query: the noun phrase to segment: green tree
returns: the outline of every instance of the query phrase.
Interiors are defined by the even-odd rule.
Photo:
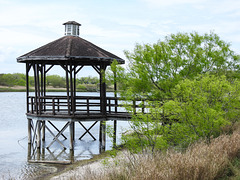
[[[144,152],[150,149],[153,154],[155,149],[162,150],[170,146],[177,146],[185,148],[190,144],[200,139],[203,139],[210,143],[211,139],[220,135],[221,128],[232,123],[239,121],[240,113],[239,107],[240,105],[240,84],[238,80],[232,83],[228,81],[226,77],[206,74],[207,75],[200,75],[193,79],[194,80],[186,79],[181,81],[171,90],[173,95],[171,100],[166,101],[163,105],[160,101],[156,101],[148,102],[149,113],[147,114],[140,113],[134,114],[130,123],[134,134],[123,136],[123,141],[128,148],[133,152],[143,151]],[[169,122],[166,124],[162,123],[165,121]]]
[[[7,86],[25,86],[26,82],[25,77],[25,75],[20,73],[15,73],[13,74],[0,74],[0,85]]]
[[[47,79],[47,85],[50,86],[63,88],[66,87],[66,82],[65,78],[62,77],[58,75],[48,75],[46,79]]]
[[[166,102],[161,108],[162,112],[164,112],[164,116],[168,118],[172,123],[171,127],[169,127],[167,135],[171,141],[177,144],[182,143],[187,144],[200,138],[206,139],[209,143],[212,137],[217,137],[220,133],[220,128],[228,124],[233,123],[239,121],[240,113],[239,109],[240,103],[239,96],[240,98],[240,85],[238,79],[234,83],[230,83],[225,76],[221,76],[211,75],[205,74],[207,75],[200,75],[196,78],[192,80],[186,79],[182,81],[172,89],[173,95],[173,99]]]
[[[218,136],[221,127],[225,125],[239,120],[239,80],[240,69],[239,62],[239,56],[232,51],[229,44],[221,40],[219,36],[211,32],[210,34],[199,35],[198,33],[180,33],[167,36],[163,41],[159,41],[155,44],[137,44],[133,52],[124,51],[129,61],[127,70],[120,68],[116,68],[115,63],[112,68],[113,74],[117,74],[117,81],[120,81],[122,85],[122,91],[121,96],[129,100],[140,99],[147,98],[149,114],[138,113],[134,114],[131,122],[133,130],[133,136],[125,136],[124,142],[134,150],[137,150],[137,143],[140,149],[162,147],[170,145],[178,145],[185,146],[194,141],[200,138],[206,138],[209,142],[211,138]],[[129,107],[129,103],[126,103],[126,107],[132,112],[135,111]]]
[[[192,79],[199,74],[203,74],[207,72],[220,75],[223,74],[229,74],[226,72],[237,72],[239,75],[239,56],[234,53],[230,48],[230,44],[225,42],[217,35],[213,33],[201,35],[195,32],[196,33],[184,33],[172,34],[169,36],[165,37],[164,41],[159,41],[154,44],[142,44],[144,45],[137,44],[133,52],[125,51],[125,54],[129,61],[128,68],[124,75],[120,75],[118,80],[124,85],[123,88],[125,97],[129,95],[133,97],[140,96],[140,97],[144,96],[155,99],[163,99],[171,97],[171,89],[180,81],[186,78]]]

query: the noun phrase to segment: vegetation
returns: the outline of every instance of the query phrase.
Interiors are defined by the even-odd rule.
[[[0,91],[24,91],[24,89],[14,88],[11,87],[18,86],[25,86],[26,84],[26,78],[25,74],[17,73],[13,73],[15,74],[0,74],[0,86],[5,86],[1,88],[0,87]],[[98,89],[99,80],[97,77],[93,77],[90,76],[86,77],[82,77],[76,80],[77,88],[78,91],[97,91]],[[62,77],[58,75],[48,75],[47,77],[47,81],[46,85],[53,90],[57,88],[66,88],[66,81],[65,77]],[[29,80],[30,87],[34,88],[34,77],[30,75]],[[110,84],[109,87],[110,89]]]
[[[124,137],[124,143],[134,150],[144,150],[151,147],[153,152],[154,148],[162,149],[171,146],[179,146],[186,147],[191,143],[199,139],[206,139],[209,143],[211,138],[219,136],[220,128],[228,124],[234,123],[239,120],[240,115],[239,108],[240,87],[239,78],[240,71],[239,60],[239,56],[232,51],[229,44],[220,39],[220,37],[213,33],[201,35],[194,33],[187,34],[179,33],[165,38],[165,40],[152,45],[148,44],[141,45],[137,44],[133,52],[125,51],[125,53],[130,62],[127,70],[116,66],[116,62],[111,66],[112,74],[112,79],[115,78],[122,83],[122,90],[121,96],[129,100],[140,99],[148,99],[147,107],[150,113],[146,114],[139,112],[135,114],[134,109],[129,109],[133,114],[132,123],[132,127],[134,131],[134,136]],[[113,76],[114,72],[116,76]]]
[[[200,74],[210,73],[218,76],[222,75],[226,75],[228,79],[239,77],[240,67],[238,63],[239,61],[239,56],[234,53],[230,48],[230,44],[227,43],[220,39],[220,37],[213,33],[201,35],[197,33],[177,33],[166,37],[164,41],[159,41],[155,44],[142,44],[144,45],[137,44],[133,52],[125,51],[125,54],[129,61],[128,67],[126,70],[120,67],[112,67],[117,75],[117,79],[122,85],[124,91],[121,95],[126,98],[130,99],[138,97],[144,97],[160,101],[171,98],[172,94],[171,90],[181,81],[185,79],[193,79]]]
[[[228,127],[234,132],[230,135],[224,134],[212,140],[209,145],[202,141],[195,143],[188,147],[184,152],[174,149],[169,149],[165,152],[158,152],[153,155],[146,153],[131,154],[131,153],[124,151],[113,160],[103,161],[104,166],[96,168],[96,166],[83,167],[78,171],[71,171],[71,174],[62,177],[73,180],[78,179],[85,179],[92,180],[96,179],[109,180],[139,180],[137,179],[146,180],[174,180],[172,179],[180,180],[182,179],[195,180],[232,179],[240,179],[240,133],[239,135],[240,127],[239,123],[232,127]],[[61,179],[61,176],[54,179]]]
[[[135,113],[134,109],[129,107],[129,103],[126,103],[126,107],[133,115],[131,125],[133,132],[129,135],[123,136],[123,142],[132,155],[139,154],[150,154],[154,158],[150,165],[156,164],[156,169],[152,168],[147,170],[140,166],[140,169],[133,165],[136,170],[130,172],[134,174],[130,179],[138,179],[142,175],[143,179],[151,179],[152,175],[155,174],[152,170],[161,172],[162,162],[158,159],[159,151],[166,152],[170,148],[181,150],[181,153],[176,155],[171,155],[175,161],[170,165],[165,164],[166,167],[173,169],[175,162],[181,170],[176,169],[177,173],[190,173],[188,174],[180,174],[177,177],[169,175],[170,179],[214,179],[227,167],[228,158],[229,157],[222,156],[227,159],[221,162],[216,162],[206,154],[209,160],[204,160],[203,155],[198,155],[208,164],[191,164],[191,158],[197,161],[195,157],[189,156],[196,151],[188,152],[187,148],[196,142],[203,141],[199,146],[211,149],[211,145],[221,134],[221,129],[227,126],[233,126],[239,121],[240,113],[240,76],[239,56],[232,51],[229,44],[221,40],[219,36],[213,33],[201,35],[197,33],[177,33],[179,34],[167,36],[164,40],[152,45],[148,44],[137,44],[133,52],[125,51],[125,53],[130,62],[127,69],[120,68],[114,62],[111,68],[112,72],[109,77],[120,82],[122,90],[121,96],[130,101],[136,99],[148,99],[147,105],[139,104],[139,106],[146,107],[149,113],[147,114],[141,112]],[[215,174],[211,173],[200,177],[203,171],[205,175],[205,170],[211,170],[211,163],[215,166],[221,168],[213,170]],[[115,179],[128,179],[128,176],[116,174]],[[188,168],[182,167],[178,163],[182,158],[187,164],[182,163]],[[234,157],[239,156],[239,149],[234,153]],[[179,155],[186,151],[187,157]],[[149,171],[148,175],[144,176],[145,175],[141,174]],[[211,153],[215,154],[216,149]],[[127,169],[125,172],[130,173]],[[196,167],[196,171],[192,170]],[[157,179],[161,179],[160,175]]]

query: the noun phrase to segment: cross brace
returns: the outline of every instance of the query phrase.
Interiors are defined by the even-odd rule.
[[[94,125],[99,121],[95,121],[88,129],[79,121],[78,120],[79,124],[87,131],[78,139],[81,140],[87,133],[95,140],[97,139],[90,133],[90,129],[91,131],[92,127],[94,127]]]

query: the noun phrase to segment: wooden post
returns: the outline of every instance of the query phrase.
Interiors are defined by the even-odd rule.
[[[73,87],[74,89],[73,80],[73,73],[72,62],[70,65],[70,87],[71,101],[71,110],[72,114],[75,114],[74,110],[75,112],[74,108],[75,110],[74,96],[74,92]]]
[[[45,141],[45,121],[42,121],[42,141]]]
[[[71,101],[70,103],[69,90],[69,84],[68,71],[68,65],[66,65],[66,70],[65,68],[66,74],[66,81],[67,95],[67,99],[68,103],[67,101],[68,107],[68,114],[69,116],[71,112],[70,111],[70,105]]]
[[[39,114],[41,114],[41,106],[40,91],[40,83],[39,78],[40,80],[39,73],[40,71],[39,64],[35,65],[38,67],[36,67],[37,71],[37,92],[38,106]]]
[[[114,72],[114,90],[115,104],[115,113],[117,113],[117,103],[118,105],[117,98],[117,89],[116,76],[116,72]]]
[[[29,113],[29,71],[31,67],[30,65],[29,67],[29,63],[26,63],[26,95],[27,109],[27,113]]]
[[[115,113],[117,113],[117,103],[118,105],[117,98],[117,90],[116,75],[116,71],[114,71],[114,90],[115,104]],[[116,147],[116,142],[117,128],[117,122],[118,121],[114,120],[114,125],[113,140],[113,147]]]
[[[99,139],[100,143],[100,148],[101,152],[104,151],[105,151],[106,143],[106,126],[105,122],[107,121],[100,121],[100,132],[99,137],[100,141]]]
[[[116,142],[117,128],[117,122],[118,121],[114,120],[114,126],[113,139],[113,147],[116,147]]]
[[[106,66],[105,64],[101,64],[100,67],[100,100],[101,112],[103,116],[106,116],[106,108],[107,104],[106,99],[106,90],[105,75]]]
[[[102,141],[102,121],[100,121],[99,130],[99,140],[101,144]]]
[[[38,64],[34,64],[33,71],[34,69],[34,78],[35,92],[35,110],[37,115],[38,113],[38,93],[37,92],[38,88],[37,81],[38,83],[37,78],[37,67],[36,69],[37,65]]]
[[[72,149],[73,150],[70,149],[69,157],[70,156],[69,158],[72,164],[74,161],[74,150]]]
[[[32,159],[31,157],[33,156],[31,156],[32,152],[32,145],[30,144],[28,144],[28,154],[27,159],[28,161]]]
[[[28,119],[28,144],[31,144],[32,142],[32,119]]]
[[[73,147],[74,145],[73,146],[74,140],[74,122],[70,122],[69,128],[70,134],[70,150],[73,150],[75,148]]]
[[[37,120],[37,128],[36,126],[37,130],[37,148],[40,148],[41,146],[41,121],[39,120]]]

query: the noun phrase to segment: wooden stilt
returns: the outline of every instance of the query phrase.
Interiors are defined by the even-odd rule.
[[[73,122],[73,140],[75,140],[75,122]]]
[[[106,121],[103,121],[102,128],[102,137],[103,135],[102,140],[102,147],[105,152],[106,142]]]
[[[99,130],[99,141],[102,142],[102,121],[100,121]]]
[[[32,119],[28,119],[28,143],[31,144],[32,142]]]
[[[42,141],[45,141],[45,121],[42,121]]]
[[[40,148],[37,148],[37,160],[40,160],[40,157],[41,153]]]
[[[28,147],[28,153],[27,160],[31,160],[32,148],[32,146],[29,142]]]
[[[37,148],[40,148],[41,144],[41,122],[39,119],[37,122]]]
[[[118,121],[114,120],[114,126],[113,139],[113,147],[116,147],[116,142],[117,128],[117,122]]]
[[[105,121],[100,121],[100,130],[99,134],[100,148],[100,153],[105,151],[106,141],[106,128]]]
[[[70,149],[69,157],[70,156],[69,158],[72,164],[73,161],[74,163],[74,150],[72,149]]]
[[[73,148],[74,138],[74,122],[70,122],[69,128],[70,134],[70,150],[71,150],[75,149]]]

